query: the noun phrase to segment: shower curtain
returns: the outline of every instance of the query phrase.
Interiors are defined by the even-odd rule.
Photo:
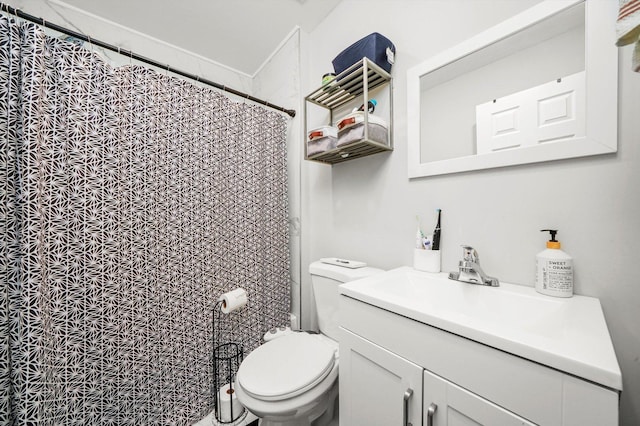
[[[240,342],[247,353],[257,346],[264,331],[289,321],[289,281],[285,117],[261,107],[232,101],[220,93],[137,66],[113,68],[92,52],[49,36],[33,24],[20,23],[0,14],[0,232],[2,236],[0,266],[0,425],[189,425],[207,414],[212,405],[212,309],[218,295],[240,286],[247,290],[250,302],[239,312],[225,317],[235,332],[225,337]]]

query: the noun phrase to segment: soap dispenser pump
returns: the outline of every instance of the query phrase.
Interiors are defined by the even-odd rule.
[[[546,244],[547,249],[537,254],[536,259],[536,291],[546,295],[558,297],[571,297],[573,294],[573,261],[571,256],[561,250],[561,243],[556,238],[557,230],[545,229],[540,232],[550,232],[551,238]]]

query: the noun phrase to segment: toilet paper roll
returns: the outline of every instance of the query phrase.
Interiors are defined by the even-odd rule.
[[[230,384],[226,384],[219,389],[219,399],[220,415],[219,417],[222,422],[230,422],[239,418],[244,413],[244,408],[240,402],[237,399],[234,389],[231,388]]]
[[[218,300],[222,302],[221,311],[225,314],[232,312],[246,305],[247,301],[247,294],[245,290],[241,288],[236,289],[231,291],[223,294]]]

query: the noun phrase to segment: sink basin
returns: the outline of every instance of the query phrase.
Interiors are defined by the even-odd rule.
[[[341,285],[339,290],[341,294],[496,348],[569,373],[617,390],[623,389],[620,371],[599,301],[595,298],[580,296],[565,299],[554,298],[537,293],[533,288],[501,282],[499,287],[477,286],[448,279],[447,273],[435,274],[417,271],[409,267],[403,267],[374,276]]]

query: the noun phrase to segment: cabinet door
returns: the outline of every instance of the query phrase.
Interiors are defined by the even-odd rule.
[[[407,425],[418,426],[422,425],[422,368],[387,350],[341,328],[340,345],[340,376],[339,381],[340,415],[340,424],[352,426],[402,426]]]
[[[424,375],[424,422],[426,426],[507,426],[536,425],[448,381],[425,370]]]

